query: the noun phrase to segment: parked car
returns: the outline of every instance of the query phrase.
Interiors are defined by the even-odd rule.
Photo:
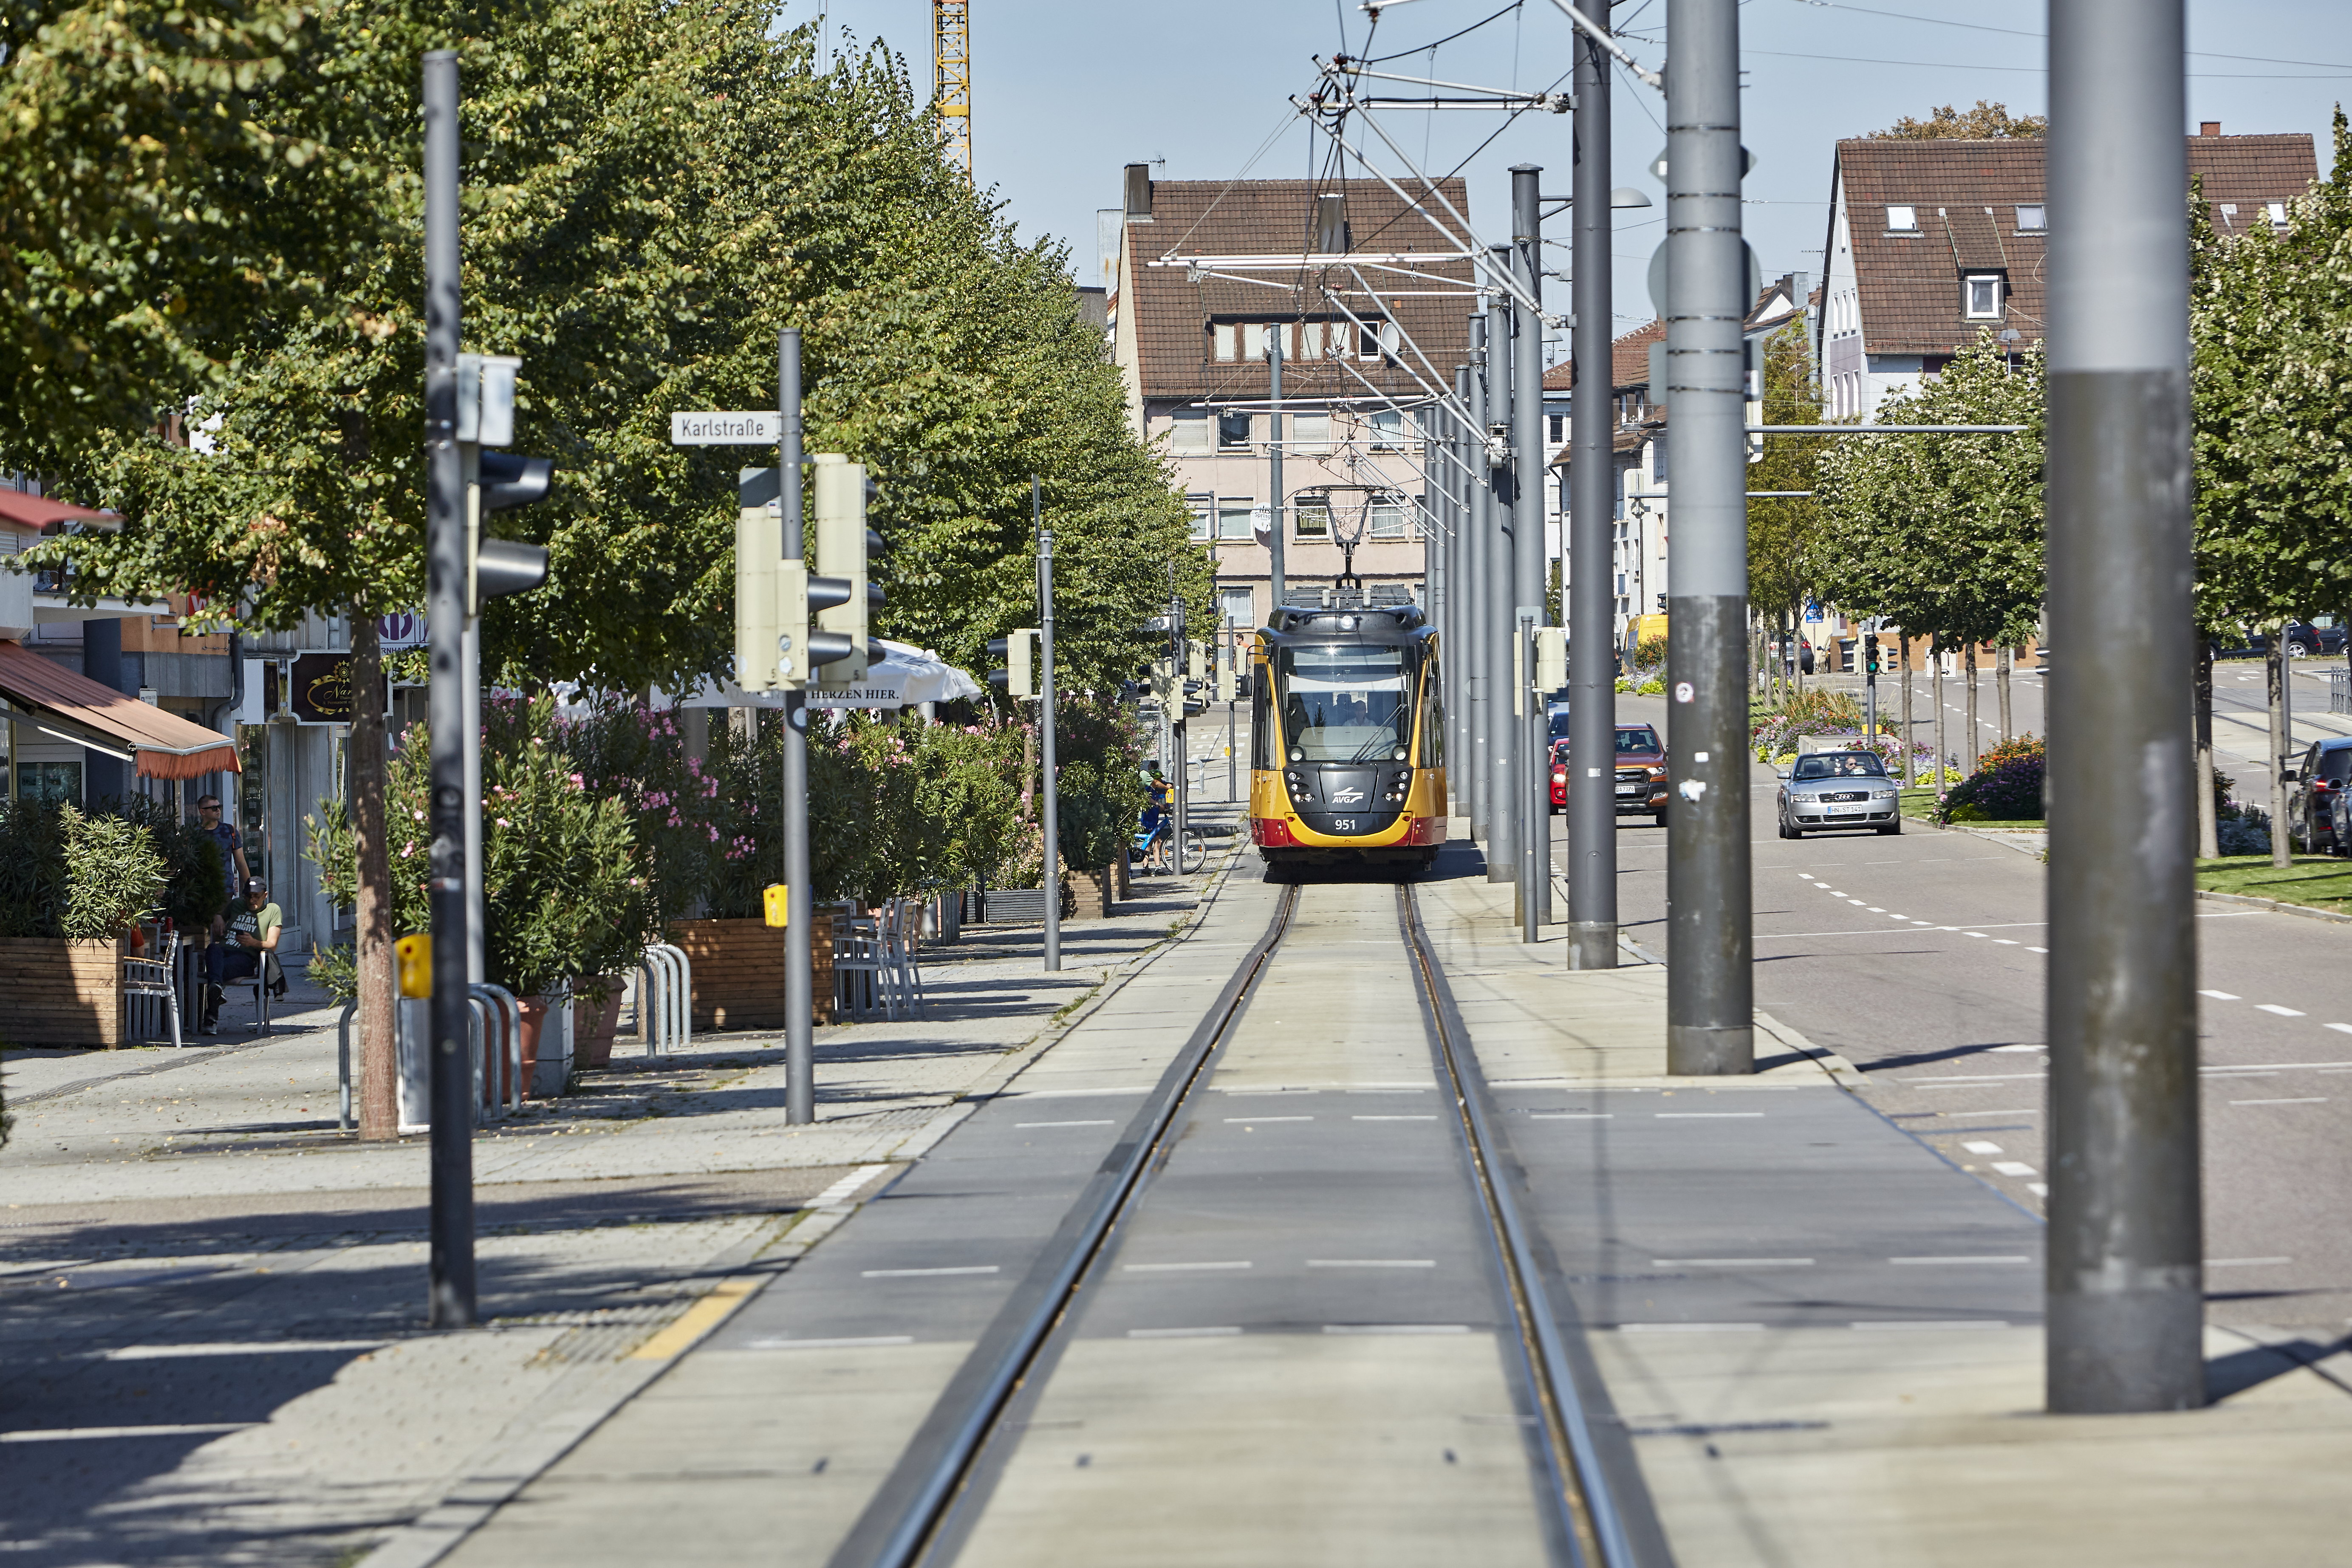
[[[1797,758],[1791,769],[1782,772],[1777,804],[1779,837],[1798,839],[1813,831],[1871,827],[1882,835],[1899,835],[1901,825],[1895,782],[1887,776],[1884,760],[1873,752],[1852,751],[1817,752]]]
[[[1660,827],[1666,826],[1668,788],[1665,748],[1654,727],[1646,724],[1620,724],[1615,731],[1614,800],[1617,816],[1651,815]],[[1550,808],[1555,816],[1565,810],[1570,758],[1569,742],[1563,738],[1551,746]]]
[[[2352,856],[2352,738],[2320,741],[2308,747],[2297,768],[2290,771],[2289,821],[2291,834],[2300,838],[2306,852]]]
[[[2348,631],[2336,616],[2326,616],[2305,622],[2291,622],[2286,628],[2285,644],[2289,658],[2330,657],[2344,653]],[[2214,658],[2267,657],[2269,647],[2268,630],[2248,633],[2241,626],[2238,637],[2216,637],[2212,644]]]

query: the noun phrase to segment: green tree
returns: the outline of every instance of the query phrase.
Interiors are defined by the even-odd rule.
[[[1794,614],[1811,595],[1811,552],[1822,521],[1817,500],[1789,497],[1750,500],[1748,510],[1750,602],[1759,614],[1773,619]],[[1766,341],[1763,384],[1763,424],[1822,424],[1822,405],[1801,321],[1791,323]],[[1764,438],[1761,458],[1747,468],[1749,489],[1767,491],[1814,491],[1820,460],[1840,437],[1789,436]]]
[[[2011,116],[2001,102],[1990,103],[1980,99],[1972,109],[1961,110],[1949,104],[1933,109],[1926,121],[1906,116],[1888,128],[1870,134],[1871,139],[2040,139],[2048,133],[2047,116]]]

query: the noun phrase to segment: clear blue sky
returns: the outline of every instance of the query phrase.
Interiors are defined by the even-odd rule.
[[[1159,159],[1161,178],[1303,177],[1316,151],[1286,99],[1314,87],[1313,56],[1412,54],[1382,68],[1460,82],[1528,89],[1548,87],[1568,68],[1568,22],[1548,0],[1419,0],[1391,5],[1367,46],[1369,20],[1353,0],[1193,0],[1179,5],[1064,0],[971,0],[977,177],[996,191],[1024,234],[1050,233],[1067,241],[1080,281],[1097,281],[1094,211],[1118,203],[1121,164]],[[1979,0],[1965,8],[1929,0],[1873,0],[1867,8],[1805,0],[1742,0],[1745,140],[1759,160],[1748,182],[1748,233],[1766,273],[1820,272],[1832,143],[1948,102],[2003,101],[2017,114],[2042,111],[2044,5],[2037,0]],[[2352,96],[2352,6],[2340,0],[2193,0],[2189,86],[2189,121],[2221,120],[2226,133],[2308,132],[2326,171],[2331,106]],[[1382,121],[1414,160],[1433,174],[1466,163],[1475,226],[1500,238],[1510,163],[1533,161],[1562,171],[1548,189],[1566,189],[1568,121],[1547,114],[1388,112]],[[929,84],[929,0],[797,0],[783,16],[792,24],[825,10],[829,39],[880,40],[905,56],[921,89]],[[1644,167],[1664,144],[1658,96],[1621,75],[1615,92],[1616,181],[1663,197]],[[1618,331],[1650,319],[1643,273],[1660,233],[1659,208],[1619,214]],[[1662,60],[1664,0],[1619,0],[1615,23],[1647,65]],[[1499,18],[1430,53],[1426,45],[1498,12]]]

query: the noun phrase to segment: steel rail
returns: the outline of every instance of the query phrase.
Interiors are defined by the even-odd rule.
[[[1060,1254],[1038,1289],[1019,1293],[981,1341],[855,1527],[829,1560],[829,1568],[908,1568],[926,1560],[951,1522],[951,1516],[1006,1408],[1044,1353],[1055,1329],[1066,1321],[1122,1219],[1134,1208],[1151,1170],[1163,1162],[1171,1129],[1265,975],[1266,963],[1288,930],[1300,890],[1286,885],[1270,924],[1227,983],[1057,1233]]]
[[[1398,884],[1399,921],[1424,1005],[1433,1054],[1454,1097],[1471,1170],[1489,1221],[1490,1238],[1519,1331],[1517,1342],[1546,1434],[1545,1458],[1562,1526],[1586,1568],[1636,1568],[1636,1562],[1577,1392],[1570,1362],[1522,1217],[1507,1180],[1495,1166],[1502,1144],[1494,1133],[1484,1078],[1474,1061],[1464,1061],[1468,1035],[1423,928],[1411,884]]]

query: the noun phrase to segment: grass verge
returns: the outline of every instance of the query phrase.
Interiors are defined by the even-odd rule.
[[[2200,859],[2196,862],[2197,886],[2202,890],[2268,899],[2352,915],[2352,860],[2328,856],[2297,855],[2287,868],[2273,868],[2268,854]]]

